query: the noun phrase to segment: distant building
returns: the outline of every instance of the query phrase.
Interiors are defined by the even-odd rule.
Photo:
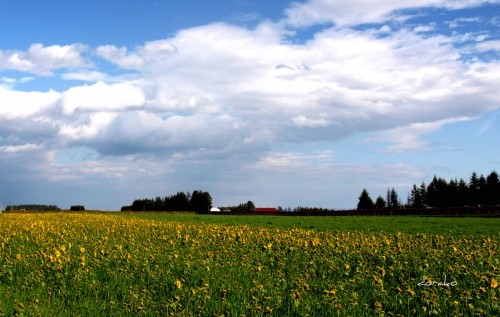
[[[220,209],[216,207],[212,207],[210,210],[210,212],[215,213],[219,213],[222,211]]]
[[[277,209],[273,207],[267,207],[263,208],[261,207],[259,208],[255,208],[254,211],[255,214],[266,215],[272,215],[277,214]]]

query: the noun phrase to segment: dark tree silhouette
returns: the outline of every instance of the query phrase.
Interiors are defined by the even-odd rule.
[[[366,189],[363,189],[363,190],[360,196],[359,197],[359,201],[357,207],[358,210],[372,209],[374,208],[374,204],[373,201],[368,192]]]

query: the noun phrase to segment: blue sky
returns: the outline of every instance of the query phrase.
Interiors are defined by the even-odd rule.
[[[1,3],[0,22],[0,203],[45,203],[67,208],[74,204],[83,204],[89,209],[116,210],[138,198],[170,195],[179,191],[208,190],[217,206],[233,205],[252,200],[258,206],[354,208],[364,187],[375,198],[394,186],[404,202],[412,184],[428,183],[434,176],[468,179],[472,171],[486,175],[500,167],[500,1],[468,0],[351,1],[323,0],[295,1],[201,1],[135,0],[113,1],[8,1]]]

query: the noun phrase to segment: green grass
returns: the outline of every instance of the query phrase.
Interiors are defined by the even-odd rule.
[[[413,234],[423,233],[428,234],[451,235],[457,236],[461,235],[478,236],[496,235],[500,233],[500,218],[484,217],[429,217],[407,216],[352,216],[332,217],[310,216],[259,216],[251,215],[247,216],[221,215],[190,215],[142,213],[140,214],[126,214],[126,216],[138,217],[144,219],[167,221],[177,221],[193,223],[234,225],[248,225],[256,227],[263,227],[287,229],[299,228],[317,230],[330,230],[337,231],[341,230],[354,231],[377,232],[394,233],[399,232]]]

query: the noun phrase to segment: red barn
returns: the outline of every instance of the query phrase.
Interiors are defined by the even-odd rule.
[[[277,209],[275,208],[265,207],[267,208],[255,208],[254,210],[255,214],[264,215],[273,215],[277,213]]]

